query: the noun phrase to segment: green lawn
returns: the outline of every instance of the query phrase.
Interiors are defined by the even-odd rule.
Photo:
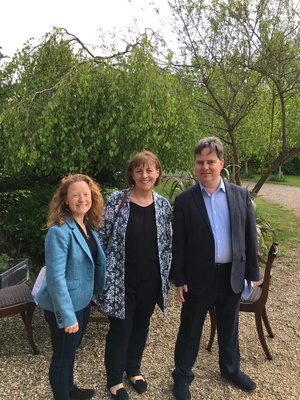
[[[155,187],[154,188],[154,189],[156,192],[169,200],[169,192],[171,188],[172,183],[171,181],[167,181],[167,182],[163,180],[159,186]]]
[[[300,218],[296,217],[291,211],[285,209],[279,205],[274,205],[260,199],[256,199],[255,202],[257,205],[258,210],[257,214],[258,218],[268,221],[274,229],[280,245],[281,254],[300,245]]]
[[[295,186],[300,187],[300,176],[284,176],[284,181],[279,182],[275,181],[272,180],[272,177],[269,177],[266,182],[268,183],[272,183],[276,184],[283,185]],[[260,175],[253,175],[253,177],[251,178],[242,178],[243,181],[247,181],[256,182],[260,179]]]

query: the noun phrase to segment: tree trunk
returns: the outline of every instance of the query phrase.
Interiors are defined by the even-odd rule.
[[[245,171],[244,171],[246,176],[247,176],[249,171],[248,168],[248,161],[246,158],[245,163]]]
[[[276,169],[280,168],[280,167],[294,156],[300,153],[300,143],[299,143],[294,147],[290,149],[286,149],[285,151],[280,152],[279,156],[277,158],[274,163],[259,180],[255,185],[252,191],[254,194],[258,194],[259,191],[267,179]]]
[[[281,166],[279,166],[278,171],[278,180],[281,180],[282,178],[282,170]]]
[[[234,174],[233,175],[234,183],[239,186],[241,186],[240,169],[240,164],[238,150],[236,139],[235,135],[233,130],[229,129],[229,134],[231,139],[232,145],[233,154],[234,158],[233,167]]]

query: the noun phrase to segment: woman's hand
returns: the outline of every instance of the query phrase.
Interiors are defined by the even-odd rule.
[[[180,302],[185,302],[184,293],[188,292],[188,288],[187,285],[183,285],[185,286],[181,286],[176,288],[177,290],[177,298],[179,301]]]
[[[65,327],[65,332],[68,333],[76,333],[79,329],[79,325],[77,321],[75,324],[68,327]]]

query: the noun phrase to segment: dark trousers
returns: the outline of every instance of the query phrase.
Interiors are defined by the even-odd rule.
[[[150,319],[156,303],[161,286],[160,279],[159,280],[131,281],[125,283],[125,319],[121,319],[113,317],[109,317],[110,323],[110,327],[106,337],[105,364],[107,375],[107,387],[110,388],[122,382],[124,371],[126,371],[127,376],[130,377],[141,375],[140,367],[149,329]]]
[[[230,283],[231,267],[227,266],[216,270],[213,286],[204,296],[196,296],[187,292],[185,295],[185,301],[182,305],[181,316],[181,322],[175,348],[175,369],[172,374],[175,383],[191,383],[194,378],[192,370],[198,354],[199,346],[204,322],[208,309],[215,305],[218,334],[219,356],[219,361],[220,371],[222,375],[229,377],[237,374],[240,369],[240,357],[238,337],[238,328],[240,297],[241,293],[237,294],[232,291]]]
[[[69,400],[69,393],[73,387],[73,374],[75,355],[76,350],[81,343],[90,315],[90,304],[82,310],[75,312],[79,326],[79,330],[75,333],[66,333],[63,328],[58,328],[55,316],[53,312],[46,310],[44,311],[45,319],[49,325],[51,336],[51,340],[53,353],[49,370],[49,378],[54,397],[55,400]]]

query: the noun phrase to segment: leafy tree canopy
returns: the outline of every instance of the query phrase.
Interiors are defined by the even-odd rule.
[[[128,45],[124,53],[117,53],[109,57],[96,57],[82,45],[79,39],[62,29],[56,29],[47,35],[40,46],[33,48],[29,42],[22,51],[17,54],[4,70],[5,83],[10,89],[6,104],[1,107],[0,113],[1,132],[0,151],[4,173],[11,175],[35,173],[39,175],[60,175],[75,172],[81,172],[105,179],[116,171],[124,169],[126,162],[135,152],[147,149],[156,153],[160,158],[165,169],[170,170],[185,168],[191,160],[191,148],[197,137],[197,125],[192,103],[192,92],[189,87],[183,84],[178,75],[171,73],[169,67],[161,69],[155,60],[151,43],[143,36],[133,45]],[[72,47],[77,44],[77,51]]]
[[[174,25],[182,51],[173,63],[173,67],[183,69],[186,75],[195,85],[197,106],[202,115],[206,113],[206,130],[220,137],[230,147],[234,165],[240,166],[242,159],[257,158],[257,147],[261,146],[259,157],[270,161],[267,171],[255,188],[256,193],[270,174],[300,151],[298,123],[290,111],[298,109],[300,80],[300,21],[299,4],[282,0],[269,1],[265,0],[214,0],[207,2],[200,0],[174,0],[170,2],[173,13]],[[236,170],[236,183],[240,184],[239,170]],[[255,147],[251,139],[256,139],[259,132],[259,141]],[[262,120],[255,119],[260,114]],[[260,112],[263,107],[265,113]]]

